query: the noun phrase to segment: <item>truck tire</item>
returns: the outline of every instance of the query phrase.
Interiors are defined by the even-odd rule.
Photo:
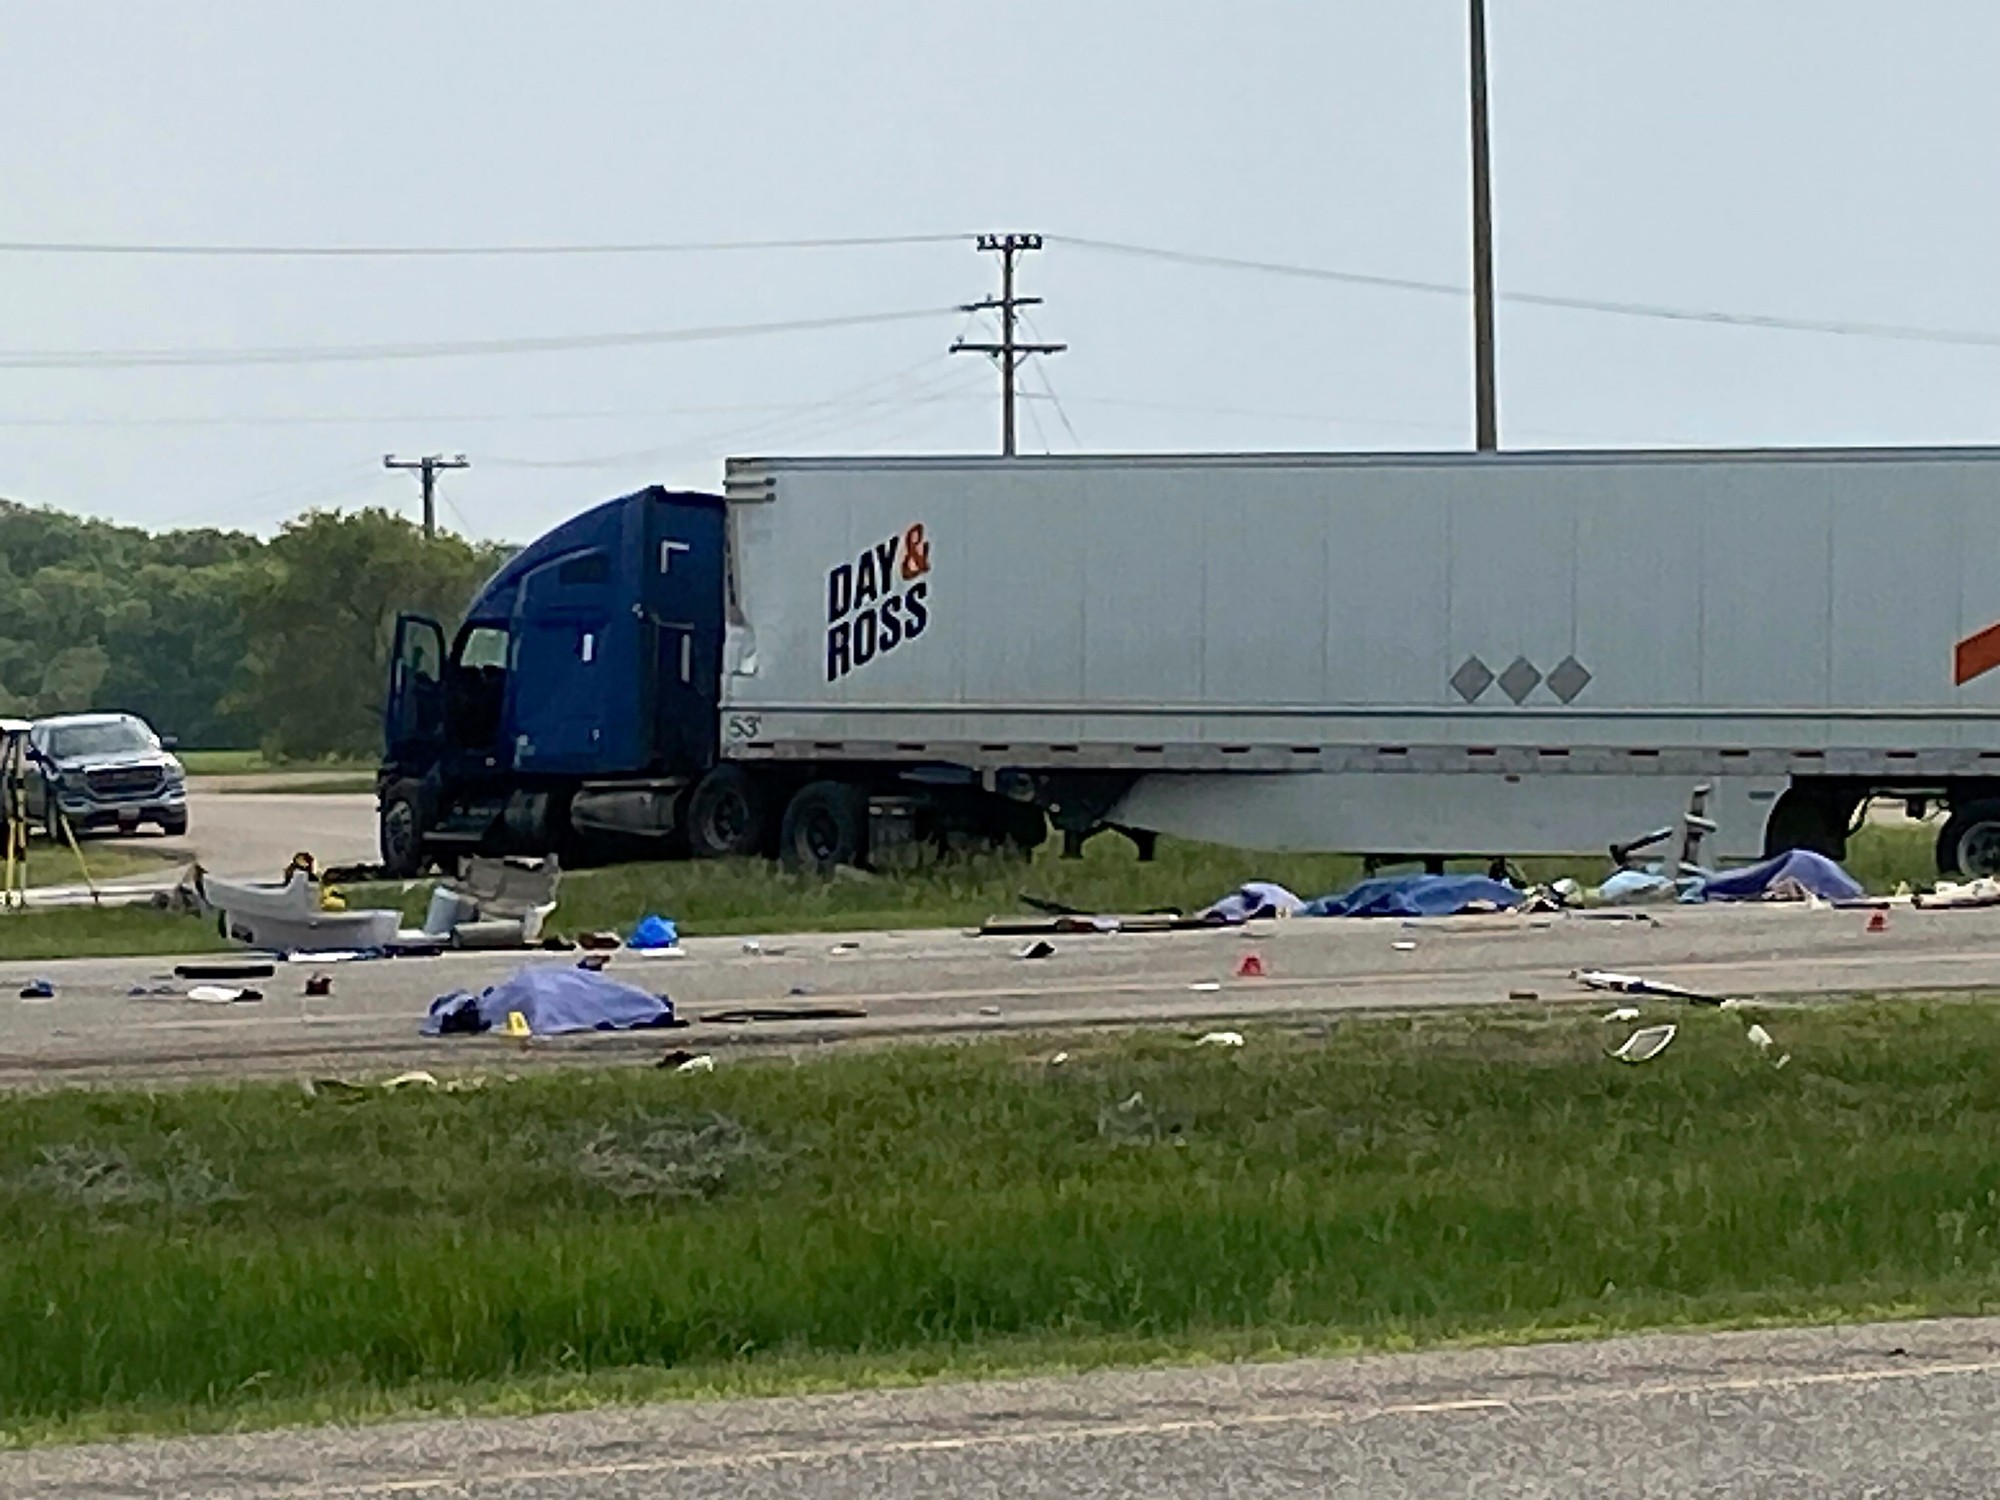
[[[1033,803],[1012,803],[1007,814],[1006,838],[1014,849],[1025,855],[1030,855],[1046,842],[1049,834],[1049,821],[1043,808]]]
[[[379,810],[378,841],[385,875],[391,878],[412,878],[422,873],[429,861],[423,838],[424,826],[420,784],[410,779],[393,783],[383,794]]]
[[[1846,859],[1847,821],[1843,811],[1825,799],[1792,788],[1780,794],[1767,820],[1764,841],[1764,857],[1771,858],[1794,849],[1806,850],[1837,861]]]
[[[2000,799],[1986,799],[1953,807],[1936,840],[1935,861],[1940,874],[1976,877],[2000,874]]]
[[[859,788],[831,780],[810,783],[792,797],[784,813],[780,833],[780,857],[787,869],[824,873],[840,865],[857,865],[866,857],[869,813],[867,795]]]
[[[763,852],[768,816],[764,787],[751,775],[738,766],[724,765],[711,770],[696,785],[687,802],[686,836],[689,853],[696,858],[750,857]]]
[[[187,834],[189,826],[188,814],[184,811],[177,813],[169,813],[161,818],[160,827],[163,835],[167,837],[183,837]]]

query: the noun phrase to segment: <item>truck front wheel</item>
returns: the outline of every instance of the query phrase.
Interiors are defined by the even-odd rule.
[[[384,872],[391,878],[411,878],[421,874],[427,861],[423,838],[423,823],[419,783],[405,780],[394,783],[382,795],[379,813],[378,837]]]
[[[696,858],[748,857],[763,852],[767,821],[767,801],[762,784],[738,766],[724,765],[711,770],[695,787],[688,799],[685,829],[688,851]]]
[[[784,814],[780,835],[781,859],[788,869],[825,873],[840,865],[857,865],[866,857],[869,810],[867,795],[860,789],[840,782],[822,781],[806,785],[791,800]]]

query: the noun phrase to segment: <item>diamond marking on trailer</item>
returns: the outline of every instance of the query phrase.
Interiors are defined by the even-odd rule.
[[[1474,702],[1491,686],[1495,679],[1493,672],[1476,655],[1468,658],[1449,679],[1450,686],[1468,703]]]
[[[1592,674],[1573,656],[1568,656],[1549,673],[1545,683],[1552,693],[1564,704],[1572,703],[1592,680]]]
[[[1511,700],[1518,705],[1542,682],[1542,674],[1524,657],[1517,657],[1498,678],[1498,684]]]

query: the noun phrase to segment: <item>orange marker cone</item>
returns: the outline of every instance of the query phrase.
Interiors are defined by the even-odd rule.
[[[1870,933],[1878,933],[1885,932],[1888,926],[1886,913],[1879,909],[1872,912],[1866,925],[1866,931]]]
[[[1244,955],[1239,965],[1236,978],[1257,978],[1266,977],[1266,972],[1260,956],[1254,952]]]

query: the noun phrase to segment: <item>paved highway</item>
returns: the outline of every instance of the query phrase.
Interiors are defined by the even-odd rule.
[[[1592,999],[1567,977],[1584,966],[1633,971],[1721,994],[1805,999],[1825,993],[2000,990],[2000,910],[1891,913],[1887,932],[1869,933],[1862,912],[1752,906],[1664,910],[1652,925],[1567,916],[1458,918],[1418,924],[1331,920],[1257,923],[1247,930],[1054,938],[1054,957],[1019,961],[1016,941],[947,931],[762,937],[762,952],[746,953],[739,938],[691,938],[675,960],[617,955],[611,973],[671,998],[698,1024],[683,1032],[545,1039],[524,1053],[496,1038],[421,1039],[416,1027],[436,994],[485,985],[522,963],[573,963],[573,957],[543,954],[462,954],[328,966],[334,993],[310,1000],[301,993],[310,964],[281,964],[259,1004],[202,1005],[175,993],[133,997],[132,988],[173,984],[169,960],[117,959],[0,964],[0,1086],[32,1086],[103,1077],[161,1079],[208,1074],[290,1074],[310,1070],[634,1061],[667,1045],[720,1051],[776,1042],[793,1045],[872,1037],[960,1035],[998,1030],[1338,1015],[1344,1013]],[[699,1023],[706,1013],[743,1006],[857,1006],[861,1019],[741,1025]],[[39,1003],[14,999],[24,980],[40,974],[56,982],[56,999]],[[1256,951],[1268,977],[1236,978],[1243,955]]]
[[[1941,1500],[1994,1495],[2000,1472],[2000,1319],[1816,1330],[1635,1338],[1592,1344],[1138,1372],[819,1397],[642,1407],[524,1419],[455,1420],[0,1454],[0,1498],[201,1496],[211,1500],[485,1500],[626,1500],[665,1495],[687,1500],[806,1496],[863,1500],[1143,1496],[1150,1500],[1507,1496],[1511,1500],[1692,1496]]]

